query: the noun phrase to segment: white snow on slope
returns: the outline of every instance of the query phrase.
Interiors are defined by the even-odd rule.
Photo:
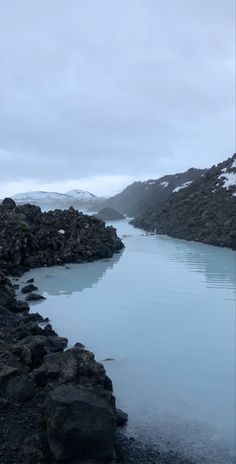
[[[162,185],[164,189],[165,188],[169,185],[169,182],[166,182],[164,181],[160,183],[161,187]]]
[[[35,191],[31,191],[33,192],[28,192],[16,194],[11,197],[16,200],[30,200],[28,199],[35,200],[46,200],[63,199],[67,197],[66,195],[59,193],[53,192]]]
[[[95,200],[96,196],[89,192],[81,190],[72,190],[72,191],[65,193],[50,192],[42,191],[33,191],[21,193],[13,195],[13,199],[20,202],[40,201],[44,201],[48,202],[56,200],[66,201],[71,200],[79,200],[84,201],[91,200]]]
[[[87,191],[80,190],[76,189],[66,192],[66,195],[68,195],[76,199],[87,200],[95,199],[96,197],[95,195]]]
[[[194,181],[188,181],[186,182],[180,186],[178,186],[172,191],[174,192],[172,193],[177,192],[182,189],[186,188]]]
[[[219,179],[222,179],[223,181],[223,188],[229,189],[231,187],[236,187],[236,172],[230,172],[225,168],[223,169],[222,170],[220,176],[219,174]],[[227,169],[236,169],[236,158],[232,163],[231,167]]]

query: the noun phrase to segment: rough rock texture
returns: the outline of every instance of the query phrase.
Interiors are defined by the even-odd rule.
[[[22,293],[26,294],[36,290],[38,290],[38,289],[35,285],[31,284],[25,286],[21,289]]]
[[[115,401],[112,391],[112,382],[107,376],[103,365],[96,362],[92,353],[84,349],[80,342],[74,348],[64,351],[67,345],[67,339],[57,336],[49,322],[38,314],[30,314],[26,311],[16,313],[17,300],[15,299],[14,288],[9,280],[0,272],[0,438],[0,464],[53,464],[58,462],[70,464],[89,462],[100,464],[111,461],[115,448],[115,435],[117,424],[117,415]]]
[[[12,274],[19,274],[34,267],[43,266],[47,266],[72,262],[77,262],[92,261],[101,258],[108,258],[123,248],[121,240],[117,237],[115,229],[111,227],[105,227],[104,222],[93,217],[80,213],[72,207],[67,210],[56,210],[43,213],[39,207],[27,204],[20,206],[16,206],[15,202],[11,199],[5,199],[0,206],[0,268],[4,272]]]
[[[111,461],[114,455],[114,444],[116,427],[115,418],[115,406],[111,403],[109,393],[103,391],[99,392],[90,386],[84,386],[60,385],[50,392],[45,405],[45,413],[48,441],[50,449],[54,457],[59,461],[65,460],[69,461],[74,459],[81,460],[89,459],[93,462],[106,462]]]
[[[131,223],[148,231],[154,231],[159,234],[166,234],[175,237],[188,240],[193,240],[214,245],[228,247],[236,249],[236,154],[230,158],[206,171],[205,174],[186,188],[175,193],[160,207],[152,208]]]
[[[125,216],[119,212],[109,207],[108,207],[101,209],[96,215],[96,217],[104,221],[115,220],[120,220],[125,219]]]

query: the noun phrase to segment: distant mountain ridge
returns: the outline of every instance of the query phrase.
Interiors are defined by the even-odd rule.
[[[164,204],[155,206],[151,205],[148,209],[137,218],[132,221],[132,224],[148,231],[153,231],[159,234],[164,234],[179,238],[198,241],[219,246],[224,246],[236,249],[236,154],[223,162],[213,166],[197,179],[185,188],[171,194]]]
[[[12,197],[18,204],[22,204],[29,203],[48,209],[65,209],[71,206],[75,207],[77,209],[88,209],[93,207],[103,200],[92,193],[78,189],[74,189],[65,193],[52,192],[42,191],[32,191],[13,195]]]
[[[120,193],[104,201],[99,207],[100,208],[110,207],[116,210],[122,214],[126,214],[130,217],[136,217],[143,213],[148,209],[155,206],[160,205],[168,199],[172,193],[188,187],[193,182],[200,178],[205,173],[206,169],[200,169],[190,168],[188,171],[171,175],[166,175],[158,179],[152,179],[142,182],[135,182],[127,187]]]

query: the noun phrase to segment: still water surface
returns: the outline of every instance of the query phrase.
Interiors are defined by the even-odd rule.
[[[41,314],[50,318],[56,331],[69,339],[70,346],[80,340],[87,348],[95,352],[97,360],[104,361],[108,374],[112,379],[118,405],[129,413],[129,424],[127,432],[139,437],[152,439],[165,447],[184,450],[186,455],[195,455],[200,462],[227,464],[234,462],[235,402],[235,299],[236,253],[230,250],[161,236],[147,235],[142,231],[134,228],[125,221],[113,222],[125,244],[125,250],[111,259],[87,264],[38,269],[25,275],[24,280],[33,276],[39,289],[48,299],[36,308]]]

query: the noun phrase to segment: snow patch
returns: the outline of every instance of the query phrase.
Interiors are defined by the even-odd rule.
[[[48,200],[59,199],[63,199],[67,196],[66,195],[59,193],[55,192],[35,191],[31,191],[29,192],[21,193],[13,195],[13,198],[16,200],[22,201],[29,200]]]
[[[65,234],[65,230],[61,229],[57,231],[59,232],[57,233],[64,235]]]
[[[194,181],[188,181],[186,182],[180,186],[178,186],[172,191],[174,192],[172,193],[177,192],[182,189],[186,188]]]
[[[76,189],[66,192],[66,196],[67,195],[76,199],[85,200],[90,200],[95,198],[97,197],[93,194],[87,191],[80,190]]]
[[[166,181],[162,182],[158,185],[164,186],[162,187],[165,188],[169,185],[169,182],[164,182]]]
[[[225,172],[225,173],[219,175],[219,178],[223,179],[223,188],[229,189],[230,187],[235,186],[236,186],[236,173],[229,172]]]

